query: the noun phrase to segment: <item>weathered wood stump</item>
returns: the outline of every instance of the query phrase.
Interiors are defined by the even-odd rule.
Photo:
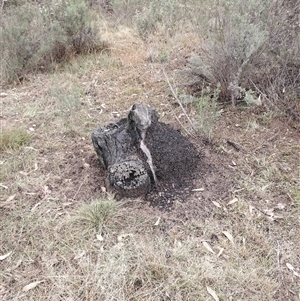
[[[109,185],[117,191],[121,196],[130,197],[135,197],[144,195],[149,191],[151,183],[151,177],[155,182],[156,178],[151,155],[145,143],[146,132],[148,128],[155,125],[158,120],[158,114],[155,109],[149,106],[141,104],[136,104],[132,106],[127,118],[121,120],[115,123],[104,126],[92,132],[92,142],[100,162],[107,168]]]

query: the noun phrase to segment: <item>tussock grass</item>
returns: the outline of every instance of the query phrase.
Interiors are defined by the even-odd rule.
[[[0,151],[9,150],[16,150],[23,146],[28,144],[30,141],[31,136],[30,135],[26,130],[20,129],[2,129],[0,135]]]
[[[101,231],[102,231],[105,226],[105,225],[109,219],[113,219],[115,213],[116,213],[118,206],[115,200],[111,197],[107,200],[99,200],[95,201],[81,209],[79,213],[78,214],[78,219],[85,222],[95,228]]]

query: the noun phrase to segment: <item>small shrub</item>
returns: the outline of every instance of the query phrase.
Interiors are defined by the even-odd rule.
[[[294,0],[289,1],[275,0],[270,7],[267,20],[268,32],[268,37],[263,55],[258,61],[247,77],[252,79],[246,83],[258,89],[264,93],[267,107],[279,107],[285,112],[299,103],[300,97],[300,21],[299,17],[300,13],[300,8],[299,1]]]
[[[1,15],[1,28],[0,35],[2,56],[0,60],[2,68],[2,80],[19,80],[23,78],[26,73],[41,70],[47,70],[55,63],[67,60],[74,54],[85,53],[102,49],[103,45],[100,40],[99,33],[92,23],[93,18],[90,11],[87,3],[83,0],[70,0],[72,1],[50,2],[42,2],[39,4],[35,2],[22,3],[18,5],[11,5],[6,8]]]
[[[270,105],[281,100],[285,103],[291,99],[295,100],[300,98],[300,85],[299,66],[300,48],[299,17],[300,9],[297,1],[263,1],[253,0],[246,2],[239,0],[222,0],[211,3],[209,9],[205,9],[199,18],[198,30],[204,39],[199,47],[197,59],[192,58],[190,62],[193,74],[197,74],[201,81],[215,85],[220,84],[220,100],[225,101],[231,101],[234,106],[238,100],[244,99],[242,91],[253,89],[258,94],[263,94],[265,100],[269,100]]]
[[[9,150],[16,150],[20,148],[20,147],[29,143],[30,141],[30,136],[25,130],[21,129],[14,129],[6,130],[4,128],[0,134],[0,151]]]
[[[211,9],[204,12],[203,13],[200,29],[202,35],[207,37],[204,43],[200,46],[197,71],[204,79],[214,84],[220,84],[220,99],[227,100],[231,99],[234,104],[240,94],[240,90],[241,80],[245,72],[251,65],[256,57],[260,56],[267,37],[266,27],[262,19],[268,6],[267,1],[260,5],[257,0],[253,0],[246,3],[240,0],[236,1],[222,1],[224,0],[213,3]]]

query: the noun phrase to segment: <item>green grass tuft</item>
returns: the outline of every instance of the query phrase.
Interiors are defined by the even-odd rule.
[[[111,218],[116,214],[118,207],[117,202],[113,199],[101,199],[94,201],[92,204],[86,205],[82,208],[80,210],[78,215],[78,219],[83,221],[87,223],[89,225],[97,229],[103,229]]]
[[[26,130],[20,129],[12,129],[8,130],[3,130],[0,134],[0,151],[4,151],[9,149],[12,150],[16,150],[20,148],[21,146],[26,145],[30,142],[30,134],[25,131]]]

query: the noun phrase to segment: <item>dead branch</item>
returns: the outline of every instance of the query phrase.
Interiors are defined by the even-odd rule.
[[[197,132],[197,131],[193,123],[189,117],[178,96],[171,84],[169,79],[165,71],[165,69],[163,69],[163,73],[169,86],[172,93],[176,101],[179,105],[182,111],[186,117],[192,128],[195,132],[196,134]]]

